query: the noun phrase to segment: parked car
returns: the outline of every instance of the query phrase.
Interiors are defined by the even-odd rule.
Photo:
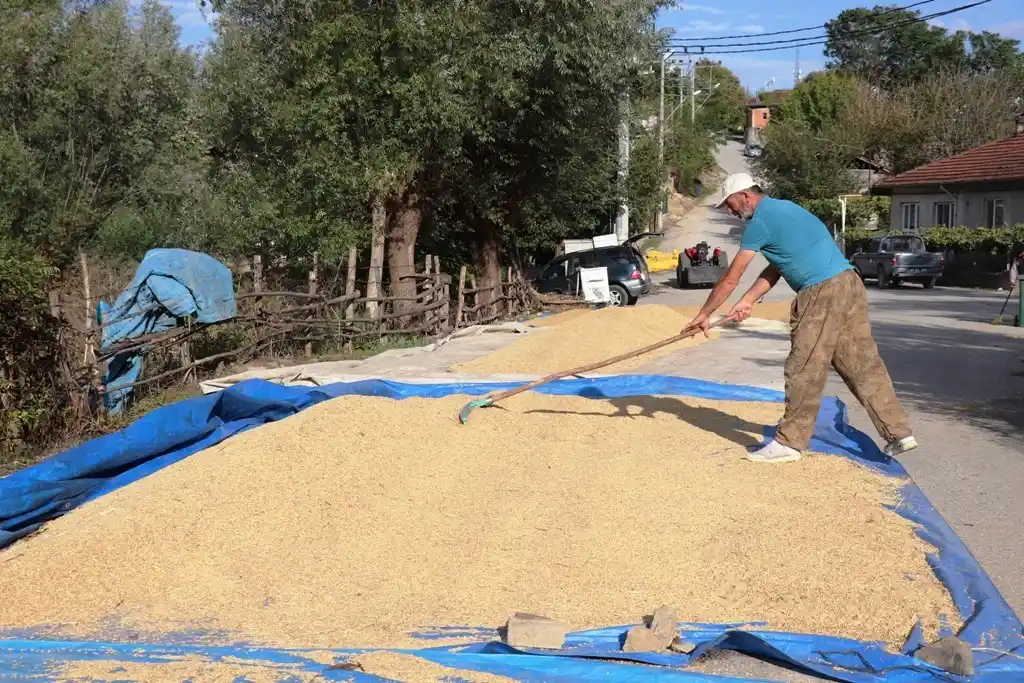
[[[753,158],[760,157],[763,153],[763,147],[758,143],[751,142],[746,144],[743,151],[744,156]]]
[[[657,233],[644,233],[633,237],[620,245],[573,252],[556,257],[544,267],[534,281],[535,288],[541,293],[573,294],[578,291],[579,281],[578,270],[582,268],[607,267],[611,306],[622,306],[635,304],[639,297],[648,294],[652,287],[652,279],[644,257],[635,246],[636,241]]]
[[[883,289],[904,282],[918,282],[928,289],[934,287],[937,279],[942,273],[944,265],[944,254],[928,252],[922,238],[915,236],[887,236],[872,239],[865,250],[856,253],[851,257],[851,261],[862,278],[866,279],[870,278],[875,279],[879,288]]]

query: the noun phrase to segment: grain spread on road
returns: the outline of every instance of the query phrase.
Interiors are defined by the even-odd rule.
[[[453,367],[456,372],[481,375],[494,374],[547,374],[607,359],[649,345],[678,334],[690,319],[666,306],[641,306],[569,311],[552,318],[565,316],[561,321],[546,323],[547,329],[529,334],[523,338],[488,355]],[[702,334],[644,355],[599,370],[597,374],[620,374],[639,367],[656,358],[703,343],[706,339]]]
[[[781,466],[751,464],[741,456],[781,414],[781,405],[657,397],[598,400],[528,393],[474,413],[470,425],[458,426],[455,415],[467,397],[395,400],[349,396],[322,403],[294,416],[248,431],[94,501],[47,525],[42,532],[0,552],[0,628],[51,626],[55,635],[116,639],[115,627],[141,633],[210,630],[209,640],[314,648],[440,645],[408,635],[447,625],[497,627],[518,610],[565,620],[573,630],[632,623],[661,603],[675,606],[684,621],[718,622],[766,621],[770,629],[839,635],[900,645],[917,616],[933,634],[943,613],[956,628],[956,609],[924,559],[928,550],[907,521],[882,505],[898,495],[893,481],[841,457],[818,455]]]
[[[317,680],[324,680],[322,674],[276,663],[237,659],[229,657],[210,658],[194,656],[177,658],[153,658],[149,661],[137,660],[85,660],[63,663],[47,672],[48,680],[58,680],[64,683],[93,683],[97,681],[143,681],[147,683],[180,683],[184,681],[194,681],[198,683],[235,683],[240,680],[249,683],[277,683],[284,680],[296,683],[312,683]]]
[[[359,655],[349,661],[359,666],[360,671],[390,680],[423,683],[444,683],[455,681],[470,683],[514,683],[514,679],[481,672],[446,667],[413,655],[386,651],[379,651]]]

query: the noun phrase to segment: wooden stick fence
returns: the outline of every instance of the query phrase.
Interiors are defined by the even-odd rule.
[[[160,307],[153,306],[116,320],[110,320],[75,330],[82,340],[81,348],[96,350],[87,356],[81,374],[99,378],[99,368],[119,354],[166,354],[163,366],[178,365],[142,378],[130,387],[139,387],[179,377],[181,382],[197,379],[200,368],[230,360],[241,361],[264,354],[309,357],[334,348],[351,351],[357,342],[394,336],[440,337],[460,328],[521,316],[537,305],[536,295],[512,268],[502,269],[498,282],[478,288],[476,278],[466,266],[462,266],[453,292],[453,277],[441,271],[440,257],[427,254],[421,271],[402,277],[415,282],[415,296],[387,296],[382,287],[381,273],[370,273],[366,281],[358,278],[358,249],[350,248],[345,264],[338,264],[334,276],[324,275],[325,264],[318,253],[313,253],[303,286],[293,281],[294,288],[267,285],[281,281],[258,254],[244,265],[244,272],[251,275],[251,290],[236,293],[240,313],[232,319],[210,324],[181,319],[173,329],[122,341],[101,349],[102,332],[113,324],[156,312]],[[365,297],[357,286],[360,282],[370,283]],[[53,299],[53,310],[60,310],[59,302]],[[99,394],[105,390],[94,381]]]

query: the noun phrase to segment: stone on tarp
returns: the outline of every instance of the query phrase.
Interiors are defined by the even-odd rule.
[[[956,675],[970,676],[974,674],[973,656],[970,646],[959,638],[952,636],[947,636],[917,650],[914,654],[916,658]]]
[[[550,649],[559,649],[563,646],[569,627],[563,622],[542,616],[526,613],[515,613],[507,622],[504,635],[504,642],[512,647]]]
[[[627,632],[626,638],[622,647],[622,652],[656,652],[663,651],[667,648],[652,630],[644,626],[640,625],[632,628]]]
[[[655,611],[651,618],[649,626],[650,629],[662,644],[662,648],[666,648],[671,645],[677,634],[678,614],[675,608],[668,606],[662,606]]]

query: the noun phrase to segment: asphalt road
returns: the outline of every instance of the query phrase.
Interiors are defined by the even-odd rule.
[[[1018,614],[1024,613],[1024,538],[1015,521],[1024,516],[1024,329],[991,325],[1007,295],[993,292],[940,288],[927,291],[911,284],[892,290],[877,290],[868,282],[873,332],[898,393],[911,416],[921,448],[900,459],[916,482],[965,542]],[[730,382],[782,388],[782,371],[788,344],[784,336],[753,335],[748,339],[733,337],[687,351],[687,374]],[[689,247],[702,239],[734,256],[742,229],[741,223],[707,207],[698,207],[667,233],[662,249]],[[655,274],[662,283],[658,291],[641,302],[680,305],[703,303],[708,290],[678,290],[671,282],[675,273]],[[850,408],[851,423],[877,439],[867,416],[837,376],[831,375],[826,393],[842,398]],[[719,164],[728,172],[742,171],[746,165],[738,144],[730,143],[719,152]],[[768,297],[775,301],[793,297],[788,287],[777,286]],[[743,288],[753,280],[758,269],[753,266],[744,279]]]

